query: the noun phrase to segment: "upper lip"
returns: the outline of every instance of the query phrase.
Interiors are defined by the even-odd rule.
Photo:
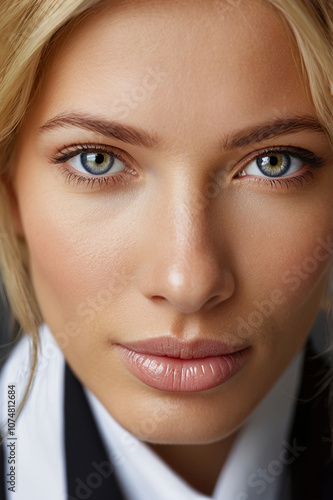
[[[212,356],[219,356],[233,353],[245,349],[247,346],[239,346],[223,343],[220,341],[212,339],[196,339],[189,341],[182,340],[172,337],[164,336],[162,337],[153,338],[132,342],[120,343],[118,344],[138,353],[186,359],[201,358]]]

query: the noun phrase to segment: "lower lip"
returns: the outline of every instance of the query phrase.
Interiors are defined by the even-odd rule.
[[[244,365],[248,358],[250,349],[248,348],[230,354],[201,358],[185,359],[175,358],[150,354],[144,354],[136,352],[118,344],[118,353],[124,364],[132,374],[147,385],[156,389],[172,392],[196,392],[208,390],[224,383],[237,373]]]

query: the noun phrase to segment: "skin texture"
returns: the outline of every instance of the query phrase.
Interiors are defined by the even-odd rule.
[[[266,3],[242,1],[236,8],[221,2],[132,1],[119,3],[82,21],[53,51],[46,66],[41,89],[21,128],[15,152],[16,229],[27,241],[31,275],[41,311],[78,378],[90,389],[123,427],[147,442],[191,484],[209,495],[238,429],[304,344],[319,307],[330,262],[329,255],[320,241],[329,242],[333,227],[332,215],[333,156],[326,136],[317,130],[297,131],[231,149],[220,149],[221,140],[238,131],[289,116],[316,115],[305,88],[295,47],[277,14]],[[194,393],[169,393],[148,387],[128,372],[111,344],[157,337],[164,334],[186,340],[197,338],[217,339],[251,348],[251,355],[245,366],[228,382],[210,390]],[[134,172],[123,172],[123,182],[101,186],[67,182],[60,165],[49,161],[66,145],[92,143],[116,148]],[[324,158],[325,164],[302,182],[272,185],[258,175],[237,176],[262,148],[285,146],[304,148]],[[131,125],[161,137],[158,145],[150,149],[130,144],[73,126],[52,129],[39,133],[39,128],[54,116],[74,111]],[[264,300],[267,314],[259,313]]]

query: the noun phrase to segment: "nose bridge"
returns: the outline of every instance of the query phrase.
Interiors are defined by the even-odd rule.
[[[169,199],[167,212],[169,215],[165,221],[172,236],[175,246],[179,247],[180,257],[184,251],[184,257],[187,252],[194,252],[197,247],[199,242],[202,243],[205,238],[207,230],[206,212],[204,204],[204,199],[201,191],[194,187],[190,188],[188,187],[175,191]]]
[[[196,312],[208,303],[212,304],[224,300],[232,294],[234,285],[231,274],[221,260],[219,245],[222,235],[216,233],[216,226],[210,218],[214,216],[209,208],[209,201],[198,187],[192,182],[166,192],[160,200],[160,209],[156,213],[155,225],[156,233],[152,234],[153,242],[152,260],[150,264],[149,278],[145,284],[149,283],[145,295],[151,298],[162,297],[178,309],[184,312]],[[166,216],[160,217],[160,213]]]

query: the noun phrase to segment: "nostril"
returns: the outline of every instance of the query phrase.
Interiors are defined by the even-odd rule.
[[[151,297],[153,301],[157,302],[161,302],[166,300],[167,299],[161,296],[153,296]]]

